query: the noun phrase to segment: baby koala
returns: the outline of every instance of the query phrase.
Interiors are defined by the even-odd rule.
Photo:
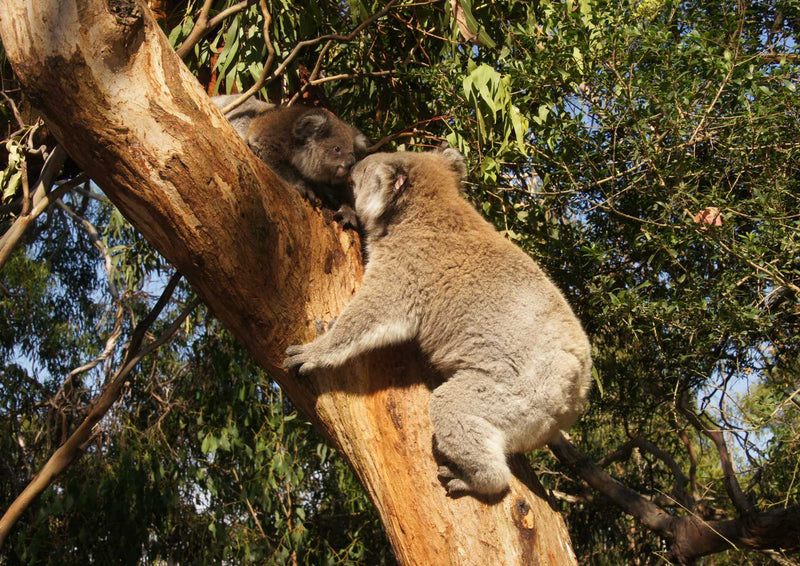
[[[563,295],[530,257],[498,233],[459,193],[465,166],[461,154],[450,148],[442,152],[373,154],[357,164],[352,170],[356,212],[366,235],[369,260],[361,288],[330,329],[311,343],[288,347],[285,366],[305,375],[319,367],[334,368],[369,350],[414,339],[446,380],[433,390],[429,408],[437,450],[446,462],[439,469],[439,477],[450,495],[468,492],[489,495],[502,494],[508,487],[511,474],[505,456],[543,446],[561,429],[569,428],[583,410],[591,383],[590,343]]]
[[[347,183],[351,168],[355,162],[365,154],[368,143],[367,138],[356,129],[340,120],[325,109],[298,105],[283,108],[251,98],[226,115],[234,128],[259,158],[266,163],[279,176],[315,204],[322,204],[336,211],[336,218],[344,224],[356,227],[357,221],[352,206],[352,195]],[[237,99],[239,95],[212,96],[212,101],[221,110]]]

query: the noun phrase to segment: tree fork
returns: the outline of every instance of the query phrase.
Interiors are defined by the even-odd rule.
[[[131,0],[5,0],[0,5],[0,33],[6,53],[32,101],[42,112],[57,139],[139,231],[187,278],[211,310],[279,382],[293,402],[329,436],[350,462],[377,508],[399,561],[404,564],[576,564],[564,522],[548,504],[533,473],[521,457],[513,461],[516,477],[508,494],[498,502],[483,502],[471,497],[449,499],[437,479],[427,407],[433,377],[412,345],[366,356],[344,372],[321,372],[310,379],[297,380],[280,369],[286,345],[313,339],[314,319],[334,317],[357,291],[363,270],[359,239],[352,232],[342,231],[281,182],[240,140],[174,52],[147,8]]]

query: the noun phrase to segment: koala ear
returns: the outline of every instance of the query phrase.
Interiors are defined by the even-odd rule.
[[[393,187],[393,192],[398,193],[405,190],[408,186],[408,177],[403,173],[397,173],[394,178]]]
[[[446,160],[451,170],[457,174],[460,182],[465,177],[466,169],[463,155],[457,150],[449,147],[442,152],[442,155]]]
[[[356,128],[352,128],[353,133],[354,137],[354,148],[356,159],[361,159],[366,155],[370,142],[368,138]]]
[[[295,123],[292,130],[292,134],[297,141],[303,142],[315,137],[320,137],[326,132],[330,125],[330,121],[328,115],[324,112],[311,111],[300,117]]]
[[[403,192],[409,185],[408,172],[397,164],[391,163],[381,163],[377,170],[377,176],[380,180],[379,185],[384,193],[392,200]]]
[[[410,187],[410,183],[408,169],[401,164],[395,163],[393,164],[387,164],[385,167],[385,177],[388,181],[388,187],[392,200],[399,196],[403,193]]]

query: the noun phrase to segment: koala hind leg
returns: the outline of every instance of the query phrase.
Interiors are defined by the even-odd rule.
[[[472,389],[459,382],[467,380],[460,371],[433,391],[429,407],[431,420],[435,434],[435,451],[446,461],[440,466],[438,475],[450,495],[473,493],[489,495],[500,494],[508,488],[511,475],[505,456],[505,436],[502,431],[483,417],[475,414],[475,407],[485,406],[482,397],[485,392]]]

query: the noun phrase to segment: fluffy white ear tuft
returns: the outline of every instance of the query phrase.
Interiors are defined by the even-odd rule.
[[[365,135],[355,128],[352,128],[354,136],[354,148],[357,160],[363,158],[366,154],[370,144],[369,139]]]

